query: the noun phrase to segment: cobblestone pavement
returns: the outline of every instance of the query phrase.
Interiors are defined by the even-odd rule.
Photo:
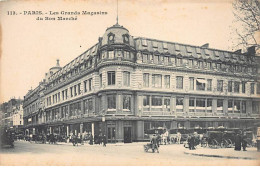
[[[64,143],[56,145],[48,144],[38,144],[21,141],[15,141],[15,148],[7,148],[1,149],[0,156],[0,164],[3,165],[100,165],[129,165],[133,166],[140,165],[152,165],[156,166],[161,165],[184,165],[188,166],[193,165],[259,165],[258,159],[233,159],[213,157],[196,156],[196,155],[188,154],[186,153],[191,151],[180,145],[173,144],[171,145],[161,145],[159,153],[144,152],[143,146],[147,143],[113,144],[107,144],[107,148],[100,145],[88,145],[88,144],[76,146],[71,146],[73,145]],[[218,151],[221,155],[221,152],[228,151],[233,152],[233,149],[225,150],[214,150],[206,148],[206,149],[199,148],[198,150],[191,150],[192,153],[197,151],[204,152]],[[254,148],[247,153],[248,155],[252,150],[252,158],[255,158],[255,154],[259,154]],[[234,151],[233,155],[245,153],[247,152],[238,152]]]

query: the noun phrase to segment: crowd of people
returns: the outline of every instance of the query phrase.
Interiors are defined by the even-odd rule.
[[[84,145],[84,143],[87,143],[91,145],[96,144],[102,145],[105,147],[106,147],[107,141],[106,135],[99,134],[94,136],[90,133],[85,132],[76,134],[77,133],[69,132],[71,133],[67,136],[64,134],[59,134],[53,133],[47,134],[43,133],[39,134],[32,134],[23,136],[21,139],[26,141],[45,144],[47,143],[52,144],[57,144],[57,142],[73,143],[73,146],[78,146],[79,144]]]

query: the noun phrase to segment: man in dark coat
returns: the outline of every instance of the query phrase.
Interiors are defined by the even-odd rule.
[[[91,133],[90,137],[90,141],[89,144],[92,145],[93,145],[93,135]]]
[[[236,151],[240,151],[241,149],[241,137],[238,133],[235,137],[235,149]]]
[[[243,151],[246,151],[247,143],[247,139],[245,134],[244,134],[242,139],[242,143]]]
[[[188,144],[190,151],[192,148],[191,139],[191,135],[189,135],[187,139]]]
[[[106,135],[104,135],[102,140],[103,142],[103,146],[106,147],[107,140],[106,139]]]

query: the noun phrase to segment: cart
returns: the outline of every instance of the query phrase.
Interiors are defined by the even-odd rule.
[[[144,145],[144,151],[147,152],[151,149],[154,154],[154,150],[157,150],[157,153],[159,153],[159,149],[157,145],[155,143],[154,148],[153,150],[153,144],[151,143],[146,143],[148,144]]]

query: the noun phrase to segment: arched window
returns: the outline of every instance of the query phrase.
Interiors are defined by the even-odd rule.
[[[114,43],[115,35],[113,33],[109,33],[108,36],[108,43],[110,44]]]
[[[129,35],[127,34],[122,35],[123,37],[123,42],[129,44]]]

